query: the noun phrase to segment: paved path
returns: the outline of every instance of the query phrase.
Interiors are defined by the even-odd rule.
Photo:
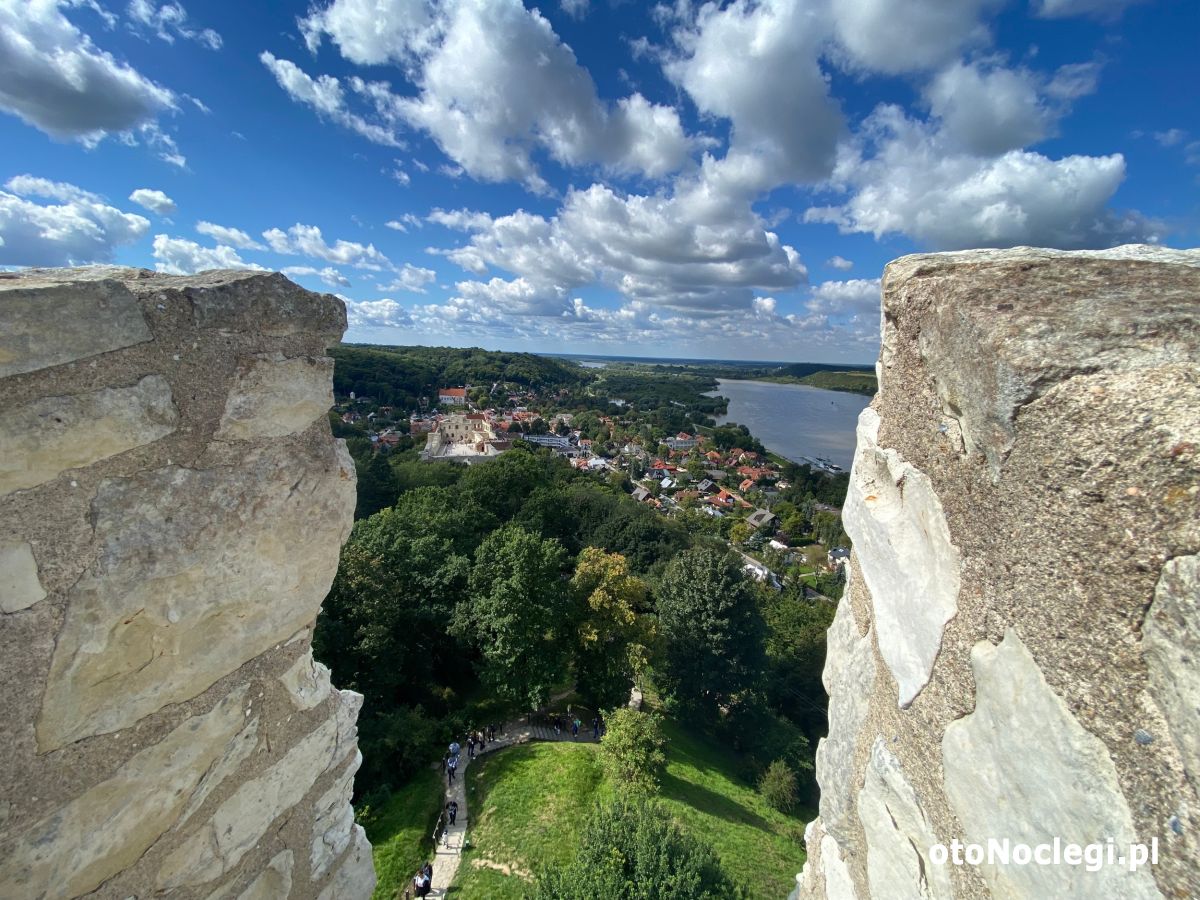
[[[458,803],[456,824],[448,829],[446,834],[435,849],[431,898],[442,898],[446,896],[459,868],[462,848],[468,832],[469,819],[464,777],[471,762],[465,743],[463,745],[459,764],[453,784],[447,785],[442,808],[453,799]],[[503,734],[498,734],[496,741],[486,744],[481,752],[477,748],[476,757],[489,755],[505,748],[535,740],[572,742],[569,726],[557,736],[552,727],[538,724],[529,726],[523,719],[504,724]],[[581,727],[577,743],[593,743],[590,717]]]

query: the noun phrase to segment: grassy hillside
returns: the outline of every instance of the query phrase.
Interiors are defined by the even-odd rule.
[[[473,820],[467,824],[470,847],[464,854],[452,892],[463,900],[520,900],[529,882],[527,877],[544,866],[565,864],[574,854],[584,817],[604,789],[595,744],[536,743],[519,746],[476,760],[467,771],[468,802]]]
[[[749,887],[751,897],[772,900],[787,896],[795,885],[795,877],[805,862],[803,835],[804,824],[816,815],[815,810],[805,810],[795,817],[785,815],[768,806],[755,789],[738,778],[736,757],[709,739],[686,731],[678,723],[669,719],[664,722],[664,731],[668,739],[667,770],[661,789],[662,799],[689,832],[712,844],[730,875]]]
[[[373,847],[373,857],[378,879],[374,900],[391,900],[406,886],[418,867],[433,855],[432,832],[442,805],[443,787],[440,772],[423,768],[403,787],[391,795],[380,808],[370,810],[360,817]]]
[[[545,743],[512,748],[473,764],[467,774],[474,820],[470,828],[470,845],[452,890],[462,900],[519,900],[528,884],[527,876],[544,866],[567,862],[576,848],[583,820],[596,801],[610,794],[596,761],[595,744]],[[806,811],[804,817],[785,816],[767,806],[752,787],[738,779],[736,757],[705,737],[690,735],[678,723],[666,722],[668,765],[660,797],[687,830],[711,844],[732,876],[748,885],[753,899],[775,900],[788,894],[804,861],[803,823],[816,812]]]

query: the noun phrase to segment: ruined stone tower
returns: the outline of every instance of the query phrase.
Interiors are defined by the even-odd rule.
[[[310,650],[312,627],[350,528],[355,499],[354,465],[329,430],[332,361],[324,354],[346,328],[341,301],[299,288],[280,275],[225,271],[178,278],[130,269],[93,268],[0,273],[0,684],[0,897],[366,898],[375,883],[369,847],[349,803],[358,763],[355,722],[362,697],[334,689]]]

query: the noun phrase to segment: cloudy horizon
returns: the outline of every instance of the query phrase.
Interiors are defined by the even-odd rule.
[[[180,275],[214,267],[279,270],[309,288],[338,294],[348,305],[350,342],[453,345],[574,354],[869,363],[877,355],[879,276],[884,262],[904,253],[1025,244],[1075,250],[1146,241],[1181,247],[1197,244],[1200,130],[1186,85],[1196,80],[1185,3],[1166,0],[773,0],[645,5],[613,0],[335,0],[259,9],[247,4],[85,0],[0,0],[0,266],[124,263]]]

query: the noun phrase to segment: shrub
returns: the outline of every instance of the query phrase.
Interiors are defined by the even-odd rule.
[[[615,784],[646,793],[656,791],[665,762],[665,739],[662,733],[660,716],[624,707],[605,715],[607,730],[600,744],[600,761],[606,776]]]
[[[712,848],[681,831],[663,808],[643,800],[622,800],[596,809],[585,825],[578,854],[568,866],[551,868],[540,873],[536,887],[527,895],[532,900],[640,900],[651,896],[659,900],[744,900],[747,893],[728,876]]]
[[[780,758],[769,765],[759,782],[759,792],[768,804],[781,812],[788,813],[794,809],[798,800],[798,788],[796,775],[788,764]]]

